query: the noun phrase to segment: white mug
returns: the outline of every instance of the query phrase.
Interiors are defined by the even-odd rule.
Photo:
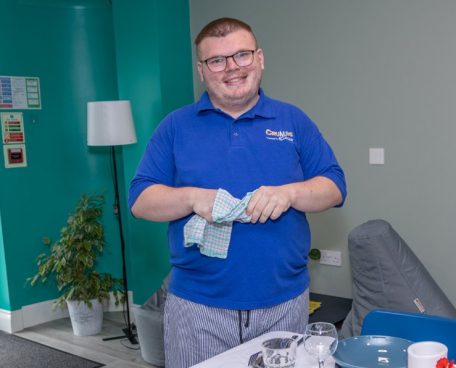
[[[448,349],[445,345],[439,342],[433,341],[425,341],[411,344],[407,350],[407,357],[408,361],[407,366],[409,368],[435,368],[438,360],[447,357]]]

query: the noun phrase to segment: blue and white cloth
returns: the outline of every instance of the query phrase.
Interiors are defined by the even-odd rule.
[[[206,256],[226,259],[230,242],[233,222],[236,221],[243,223],[250,222],[251,218],[245,212],[250,199],[254,192],[248,192],[241,200],[232,196],[230,193],[222,189],[218,189],[212,212],[213,223],[209,222],[199,215],[195,215],[188,221],[184,227],[184,243],[185,247],[189,247],[195,244],[200,248],[200,252]]]

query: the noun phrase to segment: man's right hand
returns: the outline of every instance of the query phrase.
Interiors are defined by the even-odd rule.
[[[212,212],[217,192],[217,190],[211,189],[194,188],[194,192],[192,196],[192,204],[193,212],[197,214],[202,217],[209,222],[213,222],[212,216]]]

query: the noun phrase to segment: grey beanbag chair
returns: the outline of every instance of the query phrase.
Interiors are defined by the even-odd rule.
[[[382,308],[421,313],[456,318],[456,309],[452,304],[421,262],[405,242],[389,223],[383,220],[371,220],[357,227],[350,232],[348,239],[349,256],[351,264],[353,281],[353,301],[352,308],[342,326],[340,333],[341,338],[360,335],[363,318],[371,309]]]

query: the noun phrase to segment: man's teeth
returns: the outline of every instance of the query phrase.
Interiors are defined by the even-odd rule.
[[[235,78],[227,80],[227,83],[235,83],[240,81],[243,80],[243,77],[239,77]]]

